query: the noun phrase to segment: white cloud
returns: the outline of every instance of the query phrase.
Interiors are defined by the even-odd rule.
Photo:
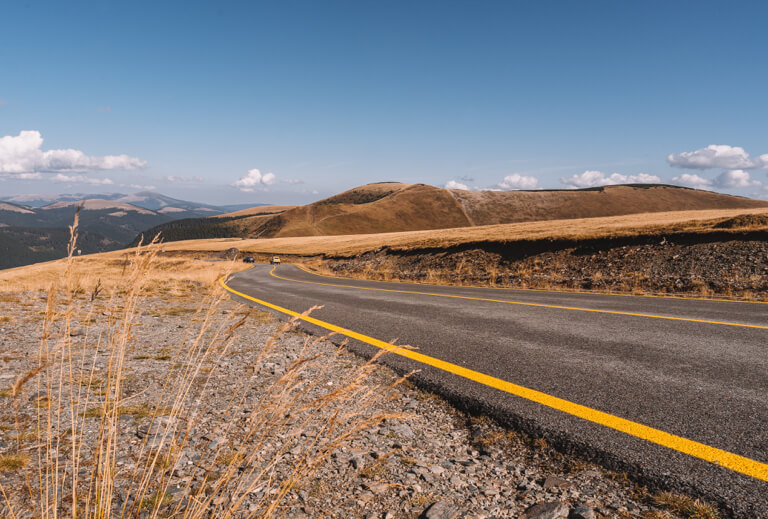
[[[44,177],[39,173],[28,173],[6,174],[0,173],[0,177],[4,178],[8,178],[24,180],[39,180]]]
[[[190,177],[182,176],[176,176],[172,175],[163,177],[165,181],[176,183],[203,183],[203,178],[199,176]]]
[[[299,179],[285,179],[280,181],[283,183],[294,185],[297,185],[304,184],[304,181]]]
[[[18,136],[7,136],[0,138],[0,172],[9,173],[56,172],[81,172],[97,170],[112,170],[117,169],[132,170],[144,167],[147,162],[127,155],[113,155],[100,157],[87,155],[81,151],[72,149],[66,149],[42,151],[43,139],[39,131],[21,131]]]
[[[680,185],[697,189],[709,189],[713,184],[711,180],[707,179],[695,174],[690,174],[686,173],[672,179],[672,181]]]
[[[66,175],[59,173],[48,179],[54,182],[61,183],[82,183],[96,185],[110,185],[114,183],[111,179],[107,178],[100,179],[88,177],[83,175]]]
[[[618,173],[614,173],[609,176],[600,171],[594,170],[587,170],[580,174],[575,174],[567,178],[564,177],[560,179],[562,183],[577,188],[582,188],[623,184],[638,184],[661,183],[661,178],[655,175],[651,175],[644,173],[640,173],[636,175],[623,175]]]
[[[511,175],[505,176],[503,180],[498,185],[499,188],[510,190],[530,190],[538,188],[538,179],[532,176],[526,176],[515,173]]]
[[[471,189],[465,184],[458,182],[454,180],[450,180],[445,184],[444,188],[447,189],[467,190]]]
[[[262,174],[258,169],[250,169],[246,175],[235,182],[232,185],[242,191],[246,192],[250,192],[254,191],[256,187],[270,185],[274,184],[277,180],[276,175],[270,172]]]
[[[708,169],[719,168],[732,170],[741,169],[768,168],[768,153],[752,159],[742,147],[734,147],[727,145],[710,145],[705,148],[689,152],[668,155],[667,160],[672,166],[690,169]]]
[[[739,169],[735,170],[731,170],[721,173],[715,180],[715,186],[727,188],[739,188],[755,186],[760,186],[761,182],[751,179],[749,172]]]

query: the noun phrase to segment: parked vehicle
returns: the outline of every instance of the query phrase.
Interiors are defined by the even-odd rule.
[[[243,262],[246,263],[254,263],[255,261],[253,256],[246,256],[243,258]]]
[[[270,263],[274,265],[279,265],[281,262],[280,258],[277,256],[275,256],[271,258]]]

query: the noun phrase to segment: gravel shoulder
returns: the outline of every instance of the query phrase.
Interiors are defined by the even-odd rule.
[[[271,514],[288,517],[465,518],[717,517],[715,510],[679,495],[652,495],[622,475],[554,451],[544,442],[501,427],[486,418],[464,415],[434,395],[412,385],[384,366],[375,365],[330,342],[287,328],[268,313],[253,310],[222,298],[207,316],[197,312],[207,289],[191,286],[183,295],[142,297],[126,351],[121,398],[127,399],[116,430],[115,470],[130,476],[145,460],[146,452],[162,452],[170,420],[159,411],[165,404],[169,379],[188,368],[185,355],[204,337],[212,341],[232,333],[225,352],[204,362],[205,390],[194,394],[194,413],[172,419],[179,422],[194,414],[194,423],[173,430],[185,430],[184,440],[153,473],[165,482],[160,496],[137,497],[120,479],[113,490],[116,506],[136,510],[140,517],[164,516],[192,504],[196,492],[230,467],[251,477],[246,484],[221,486],[206,505],[208,514],[235,504],[239,518],[267,513],[284,488],[285,494]],[[23,497],[24,473],[34,468],[41,441],[34,433],[20,439],[12,408],[16,401],[24,428],[40,433],[40,410],[55,400],[50,387],[31,379],[14,399],[10,389],[21,374],[30,373],[39,365],[46,297],[41,291],[2,295],[0,303],[0,461],[24,457],[20,467],[0,462],[0,485],[17,500],[17,509],[35,505]],[[110,312],[124,303],[123,299],[89,301],[85,293],[77,302],[71,327],[52,326],[53,347],[66,343],[92,361],[87,382],[80,378],[58,383],[63,387],[91,385],[90,401],[78,402],[86,446],[98,430],[99,387],[106,383],[100,374],[114,353],[100,346],[99,338],[108,333]],[[353,379],[359,382],[351,399],[332,399],[317,422],[307,421],[302,399],[276,423],[265,424],[268,438],[246,433],[276,387],[288,374],[308,403],[323,400]],[[317,464],[285,488],[281,487],[306,456],[316,456]],[[354,419],[337,422],[348,434],[339,440],[337,432],[326,428],[329,418],[350,415],[354,407]],[[84,449],[84,468],[97,456]],[[251,471],[252,465],[266,461],[267,470]],[[237,458],[257,450],[264,456]],[[9,517],[8,508],[0,507],[0,517]],[[205,321],[208,330],[195,335]]]

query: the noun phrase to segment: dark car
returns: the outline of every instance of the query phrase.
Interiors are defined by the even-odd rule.
[[[246,263],[254,263],[255,261],[253,256],[246,256],[243,258],[243,262]]]

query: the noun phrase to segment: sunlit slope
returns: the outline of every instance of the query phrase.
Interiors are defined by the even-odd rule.
[[[413,185],[394,183],[382,183],[362,186],[306,206],[295,207],[271,218],[258,218],[250,222],[242,221],[244,236],[279,237],[366,234],[452,228],[522,222],[615,216],[630,214],[690,210],[734,209],[768,207],[768,202],[704,191],[670,186],[610,186],[602,188],[582,190],[532,191],[481,191],[447,190],[425,185]]]
[[[165,243],[164,248],[169,252],[187,252],[191,254],[224,251],[232,246],[248,253],[344,256],[353,256],[384,247],[403,251],[421,249],[443,249],[471,244],[481,247],[485,244],[562,240],[588,240],[648,236],[672,236],[679,233],[707,234],[722,233],[768,232],[768,208],[758,208],[647,213],[621,216],[502,224],[448,229],[369,234],[325,236],[281,237],[270,239],[227,239],[193,240]]]
[[[616,216],[629,214],[674,211],[768,207],[768,202],[704,191],[664,185],[620,185],[592,189],[545,191],[479,191],[451,190],[452,195],[459,201],[474,225],[484,225],[533,221]]]
[[[267,239],[224,238],[178,241],[161,244],[163,251],[160,256],[164,264],[157,272],[169,279],[198,279],[213,280],[220,267],[207,261],[213,257],[223,259],[225,250],[237,248],[241,254],[284,254],[302,256],[324,256],[348,257],[383,248],[404,251],[445,249],[465,246],[482,247],[497,244],[512,246],[517,243],[529,243],[539,241],[588,240],[649,236],[671,238],[680,233],[705,237],[714,233],[723,237],[768,232],[768,208],[752,208],[647,213],[621,216],[503,224],[434,230],[349,235],[286,237]],[[65,259],[0,271],[0,291],[45,286],[63,275],[66,265]],[[106,282],[124,275],[124,267],[136,252],[128,249],[85,256],[75,259],[88,265],[89,283],[95,284],[99,278]],[[236,260],[230,267],[238,269],[248,265]]]
[[[155,227],[145,232],[145,239],[161,232],[166,241],[218,237],[267,238],[369,234],[434,230],[514,223],[605,217],[657,212],[768,208],[768,202],[699,190],[663,185],[628,185],[576,190],[502,191],[480,191],[448,190],[426,185],[388,182],[361,186],[305,206],[278,206],[255,208],[220,217],[176,222]]]

